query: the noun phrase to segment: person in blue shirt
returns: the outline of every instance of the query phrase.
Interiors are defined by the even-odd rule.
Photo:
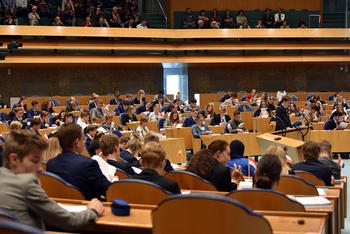
[[[38,118],[33,118],[30,123],[30,127],[31,127],[29,131],[31,131],[37,135],[41,137],[40,132],[39,134],[40,127],[42,123],[42,121]]]
[[[240,141],[239,140],[235,140],[230,143],[230,157],[231,159],[227,162],[226,166],[233,168],[235,163],[238,167],[240,165],[242,170],[242,174],[248,176],[248,159],[244,157],[244,152],[245,148],[244,144]],[[250,166],[250,176],[253,176],[255,169],[253,166]]]
[[[191,14],[191,10],[192,9],[188,8],[187,7],[186,12],[188,14],[184,15],[183,20],[184,25],[183,26],[184,29],[193,28],[195,28],[196,27],[195,23],[195,19],[194,15]]]
[[[207,124],[205,123],[204,122],[204,117],[200,114],[198,114],[196,120],[197,120],[197,124],[191,126],[191,130],[194,138],[199,138],[200,140],[200,135],[207,135],[211,134],[210,130]],[[201,141],[201,149],[206,148],[206,146],[202,140]]]

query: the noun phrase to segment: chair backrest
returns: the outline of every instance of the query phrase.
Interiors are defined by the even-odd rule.
[[[1,112],[0,114],[0,118],[2,122],[5,122],[7,120],[8,116],[8,114],[6,113]]]
[[[257,93],[262,93],[266,91],[264,91],[257,91]]]
[[[256,109],[253,113],[253,117],[257,117],[257,111],[260,109]]]
[[[193,118],[191,117],[186,117],[188,118],[184,118],[183,121],[183,127],[191,127],[192,126],[190,122],[190,118]]]
[[[157,208],[152,211],[152,234],[164,234],[162,233],[172,234],[179,233],[178,227],[181,223],[181,229],[186,230],[186,233],[262,233],[267,234],[273,232],[267,220],[261,215],[253,211],[238,201],[218,194],[192,193],[194,194],[182,195],[175,195],[161,202]]]
[[[224,133],[229,133],[229,129],[228,124],[230,123],[226,123],[224,126]]]
[[[147,106],[146,105],[148,101],[143,101],[142,104],[143,106]]]
[[[323,130],[326,130],[326,124],[328,121],[333,121],[331,120],[330,120],[330,116],[329,119],[329,120],[325,121],[323,124]]]
[[[237,109],[238,110],[241,112],[253,112],[254,110],[250,105],[244,104],[240,104]]]
[[[306,181],[316,186],[325,186],[325,182],[321,179],[317,177],[311,173],[305,171],[301,171],[297,170],[293,172],[295,172],[295,175],[300,177]]]
[[[49,117],[48,120],[49,127],[50,126],[52,126],[53,122],[53,117]]]
[[[100,123],[100,127],[102,127],[104,123],[105,125],[106,121],[104,121]]]
[[[342,90],[339,92],[350,92],[347,90]]]
[[[44,189],[48,196],[49,197],[59,198],[74,199],[81,200],[85,200],[84,196],[83,195],[78,188],[68,183],[58,176],[54,174],[49,172],[44,171],[40,173],[40,175],[41,187]]]
[[[297,96],[290,94],[292,95],[288,95],[291,96],[293,101],[299,101],[299,98]]]
[[[109,93],[105,96],[114,96],[114,93]]]
[[[159,118],[158,121],[158,125],[159,129],[164,128],[164,123],[166,119],[167,118]]]
[[[161,106],[163,107],[160,109],[160,112],[164,112],[168,107],[169,105],[165,106]]]
[[[13,120],[8,120],[7,119],[6,124],[10,130],[10,125],[12,121]]]
[[[118,176],[119,180],[131,177],[131,175],[127,174],[124,170],[117,168],[116,169],[115,176]]]
[[[239,91],[236,93],[248,93],[245,91]]]
[[[282,174],[279,183],[275,188],[275,190],[279,191],[285,194],[296,195],[311,195],[318,196],[318,192],[316,188],[313,184],[309,183],[303,179],[297,176],[291,175]]]
[[[247,95],[243,95],[240,99],[241,102],[244,102],[247,97]]]
[[[75,115],[73,117],[73,122],[76,123],[77,123],[77,122],[79,118],[79,116]]]
[[[122,95],[127,95],[132,93],[125,93]]]
[[[328,96],[327,100],[329,101],[333,101],[335,94],[330,94],[332,95]]]
[[[289,198],[284,194],[280,192],[269,189],[259,189],[255,188],[253,189],[243,189],[234,191],[226,195],[226,196],[237,200],[241,202],[248,207],[254,210],[282,211],[286,211],[305,212],[304,206],[300,203]]]
[[[129,203],[138,204],[158,205],[161,201],[173,195],[172,193],[165,190],[156,184],[147,181],[135,179],[123,179],[125,180],[120,180],[110,185],[110,186],[106,192],[106,199],[109,203],[113,199],[120,199],[124,200]]]
[[[47,162],[43,161],[42,160],[41,165],[44,171],[46,171],[46,166]]]
[[[200,114],[204,116],[205,112],[204,110],[199,110],[198,112],[198,116]]]
[[[295,93],[307,93],[305,91],[301,90],[300,90]]]
[[[141,114],[141,107],[143,106],[138,106],[140,107],[136,107],[135,113],[138,115]]]
[[[125,135],[126,134],[124,134],[117,130],[110,131],[112,132],[110,133],[115,134],[119,137],[121,137]]]
[[[197,190],[213,191],[217,191],[217,188],[210,182],[193,173],[186,171],[172,171],[168,173],[164,176],[175,181],[179,184],[180,189]]]
[[[226,92],[224,91],[218,91],[217,94],[226,94]]]
[[[0,233],[17,234],[44,234],[43,230],[40,229],[26,224],[14,221],[12,221],[4,219],[0,219]]]
[[[53,106],[62,106],[60,102],[54,99],[49,99],[53,102]]]
[[[135,138],[136,137],[138,140],[138,136],[136,134],[136,129],[138,128],[134,128],[132,131]]]
[[[37,97],[41,97],[37,95],[32,95],[31,98]]]
[[[213,123],[214,117],[211,117],[209,121],[209,123],[212,127],[213,125]]]
[[[124,121],[124,115],[125,117],[126,113],[121,113],[119,116],[121,124],[123,125],[127,125],[126,124]]]
[[[301,121],[302,120],[297,120],[293,122],[292,125],[298,127],[296,126],[300,126],[302,124]]]
[[[54,97],[61,97],[61,95],[53,95],[55,96],[51,96]]]
[[[117,113],[118,107],[115,107],[112,112]]]
[[[136,97],[135,97],[131,99],[131,103],[133,106],[136,99]]]
[[[220,97],[218,101],[220,102],[224,102],[224,98],[225,94],[224,96]]]
[[[84,96],[81,94],[76,94],[73,96]]]
[[[311,94],[306,97],[306,101],[309,101],[314,95],[315,97],[315,94]]]
[[[5,219],[14,221],[19,222],[20,222],[15,216],[5,211],[0,209],[0,219]]]

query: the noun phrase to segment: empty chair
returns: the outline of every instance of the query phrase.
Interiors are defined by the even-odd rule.
[[[238,110],[241,112],[253,112],[254,110],[250,105],[244,104],[240,104],[237,109]]]
[[[187,233],[262,233],[267,234],[273,232],[267,220],[261,215],[252,211],[252,210],[236,200],[216,194],[193,194],[183,195],[175,195],[161,202],[158,207],[152,211],[152,222],[153,226],[152,231],[153,234],[176,234],[180,232],[179,227]]]
[[[242,102],[244,102],[247,97],[247,95],[245,95],[241,97],[240,100]]]
[[[114,96],[114,93],[109,93],[105,96]]]
[[[248,93],[245,91],[239,91],[236,93]]]
[[[257,93],[262,93],[266,91],[264,91],[257,91]]]
[[[73,96],[84,96],[81,94],[76,94]]]
[[[279,191],[285,194],[298,195],[309,195],[318,196],[318,192],[316,188],[313,184],[309,183],[303,179],[297,176],[291,175],[282,174],[280,180],[278,184],[275,188],[275,190]]]
[[[53,106],[62,106],[60,102],[54,99],[49,99],[53,102]]]
[[[339,92],[350,92],[347,90],[342,90]]]
[[[295,175],[298,176],[308,182],[316,186],[325,186],[325,182],[321,179],[320,179],[311,173],[309,172],[297,170],[295,170]]]
[[[44,234],[44,232],[40,229],[23,223],[12,221],[4,219],[0,219],[0,233],[19,234]]]
[[[328,96],[327,100],[329,101],[333,101],[334,99],[335,94],[330,94],[332,95]]]
[[[173,195],[173,193],[167,191],[162,188],[156,184],[144,180],[132,179],[123,179],[125,180],[120,180],[110,185],[110,186],[106,192],[106,200],[110,202],[113,199],[120,199],[124,200],[129,203],[138,204],[158,205],[161,201]]]
[[[292,97],[292,101],[299,101],[299,99],[296,95],[290,94],[291,95],[288,95]]]
[[[43,171],[40,176],[41,186],[45,191],[49,198],[50,197],[59,198],[74,199],[81,200],[85,200],[84,196],[83,195],[78,188],[68,183],[58,176],[54,174],[49,172]]]
[[[300,203],[296,201],[292,200],[284,194],[280,192],[269,189],[261,189],[256,188],[252,189],[245,189],[233,191],[226,195],[226,196],[237,200],[241,202],[248,207],[254,210],[282,211],[286,211],[305,212],[304,206]]]
[[[124,170],[117,168],[116,169],[115,176],[118,176],[119,180],[131,177],[129,174],[127,174]]]
[[[306,101],[309,101],[314,95],[315,97],[315,94],[311,94],[306,97]]]
[[[164,176],[175,181],[179,184],[180,189],[197,190],[213,191],[217,191],[216,187],[210,182],[193,173],[186,171],[172,171],[168,173]]]
[[[165,128],[164,127],[164,123],[166,119],[167,118],[159,118],[158,121],[158,125],[159,129]]]
[[[41,97],[37,95],[33,95],[31,96],[32,98],[37,97]]]
[[[7,120],[8,116],[8,114],[6,113],[1,112],[0,115],[0,119],[3,123],[4,122]]]
[[[217,94],[226,94],[226,92],[224,91],[218,91]]]
[[[305,91],[301,90],[300,90],[295,93],[307,93]]]

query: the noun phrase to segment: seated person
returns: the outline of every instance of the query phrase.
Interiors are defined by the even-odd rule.
[[[74,115],[71,113],[67,113],[64,115],[63,122],[66,123],[73,123],[74,121]]]
[[[101,202],[96,199],[91,200],[88,204],[86,210],[79,212],[70,213],[60,206],[54,201],[49,199],[46,193],[41,187],[38,179],[39,173],[43,170],[41,165],[42,157],[42,150],[47,149],[47,144],[45,140],[29,131],[12,131],[9,136],[6,144],[3,150],[3,167],[0,168],[0,196],[2,200],[0,204],[0,209],[5,211],[15,216],[21,222],[45,230],[43,219],[49,222],[55,226],[67,231],[74,230],[93,223],[98,220],[98,216],[102,216],[105,209]]]
[[[204,117],[200,114],[196,116],[196,124],[192,125],[191,128],[192,134],[194,138],[198,138],[201,139],[200,136],[201,135],[208,135],[210,134],[210,130],[207,124],[205,123],[204,122]],[[206,146],[202,140],[201,141],[201,148],[206,148]]]
[[[241,166],[242,174],[246,176],[248,176],[248,174],[252,177],[255,171],[255,168],[252,166],[249,167],[249,174],[248,171],[248,165],[249,163],[248,158],[245,158],[244,155],[245,146],[244,145],[241,141],[237,140],[233,140],[230,144],[230,159],[227,163],[226,166],[232,168],[234,168],[234,165]]]
[[[135,110],[136,110],[135,106],[133,106],[131,105],[128,109],[126,115],[124,115],[123,123],[121,124],[126,125],[126,123],[131,122],[136,122],[138,121],[135,114]]]
[[[186,105],[185,104],[183,100],[181,100],[181,93],[179,92],[177,92],[176,97],[176,99],[180,100],[180,105],[182,106]],[[197,101],[196,100],[196,102],[197,102]]]
[[[92,120],[96,120],[96,118],[101,118],[107,115],[108,112],[104,110],[103,105],[103,101],[101,100],[99,100],[97,105],[96,107],[92,109],[91,114]],[[90,105],[94,103],[94,102],[90,104]],[[97,96],[96,94],[95,98]]]
[[[342,116],[339,122],[347,122],[349,120],[349,116],[348,111],[344,108],[342,104],[338,104],[334,110],[332,110],[330,119],[334,118],[333,117],[333,113],[336,111],[339,111],[342,115]]]
[[[136,161],[139,160],[134,156],[137,155],[142,146],[140,141],[139,140],[135,138],[131,138],[127,143],[124,150],[121,152],[120,157],[131,164]]]
[[[102,132],[96,131],[91,142],[89,146],[88,151],[91,157],[95,155],[99,155],[98,154],[96,151],[100,149],[100,144],[99,142],[100,138],[105,134]]]
[[[341,96],[340,96],[333,102],[333,106],[337,105],[339,102],[344,106],[342,107],[346,107],[344,108],[349,109],[349,106],[347,101]]]
[[[119,138],[119,146],[120,152],[124,151],[126,149],[126,145],[127,143],[130,139],[131,138],[125,135]]]
[[[93,103],[93,99],[96,94],[97,93],[93,92],[91,93],[91,97],[88,101],[88,106],[92,101]]]
[[[127,113],[125,112],[129,109],[130,103],[128,100],[124,100],[118,107],[115,115],[118,116],[122,113]]]
[[[168,117],[165,121],[163,126],[165,127],[163,128],[176,128],[177,126],[180,122],[180,118],[178,112],[176,110],[172,110],[168,115]]]
[[[105,123],[101,126],[108,132],[106,133],[110,133],[114,130],[120,131],[124,131],[125,129],[121,126],[117,124],[113,121],[113,115],[109,114],[108,113],[105,117]]]
[[[119,162],[118,160],[120,155],[119,144],[119,140],[118,136],[111,134],[106,134],[101,137],[100,141],[100,145],[102,153],[106,158],[107,163],[115,167],[124,171],[128,174],[130,175],[134,175],[135,173],[131,166],[131,164],[127,162]]]
[[[184,113],[191,113],[193,108],[197,109],[198,112],[200,110],[200,106],[198,104],[197,106],[197,101],[196,99],[192,99],[190,104],[186,106],[183,110],[184,110]]]
[[[214,126],[218,125],[222,125],[222,126],[229,122],[231,120],[229,115],[226,115],[226,108],[224,107],[220,107],[219,110],[219,114],[214,115],[214,117],[212,121],[212,124],[210,124]]]
[[[85,148],[89,149],[89,147],[92,141],[94,136],[97,131],[98,127],[98,125],[91,125],[91,124],[86,127],[85,142]]]
[[[224,95],[223,98],[223,102],[227,100],[227,99],[231,99],[230,98],[233,93],[233,90],[230,88],[229,88],[227,93],[229,94]]]
[[[16,121],[12,121],[10,125],[10,130],[20,130],[22,128],[22,124],[20,122]]]
[[[331,148],[332,148],[332,144],[327,140],[323,140],[318,143],[318,144],[320,147],[320,154],[318,160],[327,165],[331,168],[332,172],[332,177],[333,175],[334,179],[339,180],[341,179],[341,167],[339,163],[333,161],[332,153]]]
[[[153,102],[154,107],[157,103],[159,105],[160,107],[161,108],[162,108],[164,104],[165,104],[163,100],[163,96],[160,96],[156,95],[158,96],[156,101]]]
[[[53,117],[53,122],[52,127],[59,126],[64,123],[64,117],[66,113],[68,113],[66,109],[63,109],[59,114]]]
[[[121,99],[120,98],[120,92],[118,91],[117,90],[114,94],[114,98],[112,98],[109,102],[110,105],[119,105],[119,103],[123,100]]]
[[[206,120],[206,118],[210,119],[210,118],[215,116],[216,115],[214,111],[213,104],[214,103],[208,103],[205,108],[204,111],[204,116],[203,116]]]
[[[52,100],[45,100],[41,105],[41,110],[44,111],[44,110],[48,112],[49,112],[51,118],[55,113],[55,111],[53,109],[53,104]]]
[[[240,119],[241,115],[240,116],[240,111],[236,110],[234,112],[234,117],[229,123],[230,127],[229,128],[229,132],[232,133],[240,133],[249,132],[245,129],[244,125],[243,120]]]
[[[153,113],[153,100],[149,100],[146,105],[141,105],[143,106],[139,107],[140,109],[140,113],[147,112],[151,113],[152,111]]]
[[[45,111],[41,111],[40,116],[42,123],[40,127],[40,129],[45,129],[49,127],[50,127],[48,123],[49,113],[50,112]]]
[[[187,14],[183,16],[183,25],[184,23],[183,28],[185,29],[194,28],[196,27],[195,23],[195,19],[194,15],[191,14],[191,9],[189,8],[187,8],[186,11]]]
[[[263,25],[267,28],[273,28],[274,24],[274,17],[270,14],[270,10],[268,8],[265,10],[265,14],[262,18]]]
[[[131,99],[132,101],[132,95],[131,94],[127,94],[125,100],[121,102],[120,105],[126,100],[129,101],[129,102],[132,106]]]
[[[261,108],[267,108],[266,111],[267,111],[267,115],[270,116],[270,114],[266,103],[265,100],[262,100],[260,103],[259,108],[256,110],[255,115],[256,113],[256,117],[260,117],[264,114],[261,112]]]
[[[144,94],[145,96],[145,92],[143,90],[139,90],[137,94],[136,95],[135,100],[134,98],[134,103],[132,104],[141,104],[145,101]]]
[[[140,120],[140,124],[136,129],[135,133],[135,137],[142,142],[144,141],[144,139],[146,136],[151,134],[147,126],[149,123],[149,118],[147,117],[148,116],[142,115]]]
[[[39,116],[41,111],[39,110],[38,109],[38,101],[34,100],[31,102],[32,108],[27,111],[27,118],[34,118],[35,116]]]
[[[98,104],[100,99],[99,95],[95,94],[93,98],[93,100],[94,101],[90,102],[89,106],[89,110],[91,110],[97,107]]]
[[[257,168],[254,174],[254,178],[256,182],[256,186],[257,188],[266,189],[274,189],[276,185],[278,185],[281,176],[282,166],[281,162],[277,156],[275,155],[265,154],[259,161],[257,165]]]
[[[314,141],[307,141],[309,142],[305,142],[302,148],[302,153],[305,160],[305,162],[300,162],[293,165],[292,167],[294,171],[299,170],[309,172],[311,173],[320,179],[324,181],[326,186],[333,186],[334,177],[332,176],[332,172],[331,168],[327,165],[318,160],[320,153],[320,146]]]
[[[91,114],[87,111],[82,111],[80,117],[77,122],[77,124],[81,126],[84,130],[90,123],[91,125],[90,115]]]
[[[270,96],[269,98],[268,96],[267,108],[271,111],[276,111],[276,107],[274,105],[274,97]]]
[[[237,94],[236,93],[232,93],[230,97],[231,98],[226,100],[219,106],[222,107],[229,107],[238,106],[239,104],[239,102],[237,98]]]
[[[93,160],[83,155],[85,144],[84,145],[85,139],[82,128],[78,125],[73,123],[65,123],[58,129],[57,134],[62,151],[62,153],[47,162],[47,171],[55,174],[59,176],[67,182],[79,188],[87,201],[95,198],[101,199],[101,195],[104,196],[111,183],[102,173],[96,160]],[[114,177],[110,175],[110,180],[112,181]]]
[[[76,105],[76,99],[73,97],[72,97],[68,100],[66,108],[68,112],[80,111],[80,107]]]
[[[335,111],[333,114],[333,118],[329,120],[327,120],[324,124],[324,130],[338,130],[340,127],[340,122],[339,122],[342,116],[342,115],[339,111]]]
[[[257,25],[254,27],[258,29],[262,29],[266,28],[264,24],[263,25],[262,20],[259,19],[257,22]]]
[[[171,112],[174,108],[175,109],[179,112],[177,113],[184,113],[184,111],[182,107],[181,106],[181,101],[179,99],[175,99],[172,105],[168,105],[170,106],[165,110],[165,113]]]
[[[300,115],[300,114],[295,103],[291,103],[290,106],[290,117],[299,117]]]
[[[263,100],[265,100],[266,104],[268,101],[268,97],[266,92],[263,92],[259,98],[256,98],[251,102],[251,106],[257,106],[261,104],[259,103]]]
[[[40,132],[39,134],[40,127],[42,123],[42,121],[41,120],[37,118],[33,118],[30,123],[30,127],[32,127],[28,130],[30,131],[41,137]]]
[[[276,28],[280,28],[285,20],[285,14],[282,13],[282,9],[280,8],[278,8],[278,14],[277,12],[274,16],[274,25]]]
[[[311,113],[311,102],[306,102],[305,105],[305,109],[302,108],[300,111],[300,113],[305,115]]]
[[[276,145],[272,145],[266,150],[265,154],[271,155],[275,155],[278,156],[281,162],[282,166],[282,170],[281,174],[295,174],[294,172],[287,162],[286,154],[284,149],[281,147]]]
[[[136,174],[131,177],[133,179],[138,179],[148,181],[154,183],[158,185],[164,189],[175,194],[181,194],[180,189],[178,183],[161,175],[162,172],[165,166],[165,158],[166,154],[165,150],[159,143],[155,142],[148,142],[142,149],[142,157],[140,161],[141,166],[144,168],[140,174]],[[124,179],[127,180],[128,178]]]
[[[160,105],[158,104],[157,104],[152,107],[153,109],[153,113],[152,111],[149,115],[150,120],[153,121],[157,121],[163,116],[160,112]]]
[[[189,127],[193,126],[193,125],[197,124],[197,121],[198,109],[194,108],[192,110],[191,116],[186,118],[185,121],[187,125],[191,125]],[[203,115],[202,117],[204,118]]]
[[[214,140],[209,144],[208,149],[203,149],[197,152],[190,160],[187,164],[186,171],[196,174],[202,178],[209,181],[214,184],[218,191],[224,191],[229,192],[237,189],[237,184],[241,176],[241,167],[234,165],[233,172],[231,176],[230,168],[226,167],[229,157],[230,149],[227,142],[222,140]]]
[[[27,127],[27,123],[23,118],[23,116],[24,112],[23,107],[16,107],[15,110],[15,115],[12,119],[12,121],[17,121],[21,123],[22,125],[22,129],[24,129]]]
[[[315,123],[321,122],[322,118],[322,116],[319,109],[314,102],[313,104],[312,102],[311,106],[312,122]]]
[[[10,111],[8,115],[7,120],[11,120],[16,116],[15,111],[16,108],[19,107],[23,107],[19,104],[18,103],[14,104],[14,105],[12,109],[12,111]]]
[[[251,102],[255,99],[257,98],[257,93],[256,89],[252,89],[251,94],[248,94],[245,100],[247,102]]]

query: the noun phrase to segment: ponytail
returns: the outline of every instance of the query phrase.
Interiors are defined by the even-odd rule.
[[[257,176],[257,183],[256,181],[257,188],[272,189],[274,184],[278,182],[282,171],[282,165],[280,160],[278,156],[270,154],[266,154],[260,159],[258,163],[256,172]]]

